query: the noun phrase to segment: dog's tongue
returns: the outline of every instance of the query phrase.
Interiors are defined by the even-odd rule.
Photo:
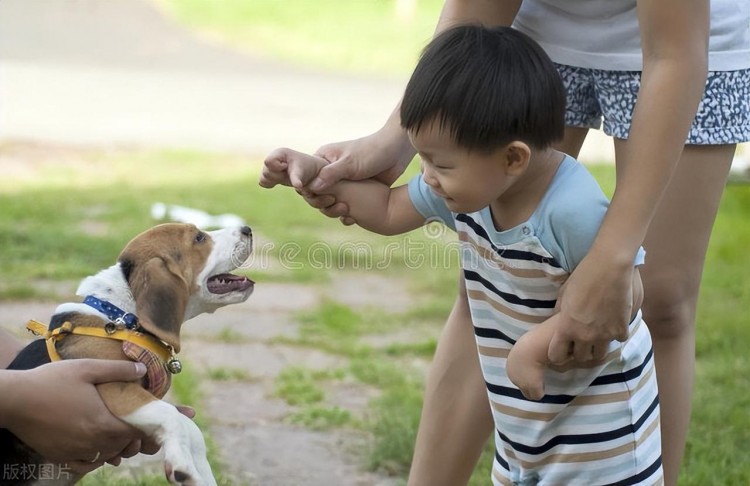
[[[254,282],[246,277],[229,274],[221,274],[210,277],[207,282],[208,291],[214,294],[223,294],[235,291],[242,291],[246,290],[254,285]]]

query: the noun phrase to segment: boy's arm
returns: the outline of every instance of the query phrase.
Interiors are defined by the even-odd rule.
[[[337,200],[345,202],[349,208],[349,215],[360,227],[382,235],[393,235],[405,233],[424,225],[425,219],[415,208],[410,199],[407,185],[391,188],[385,184],[374,180],[369,179],[360,181],[341,181],[333,185],[327,192],[334,194]]]

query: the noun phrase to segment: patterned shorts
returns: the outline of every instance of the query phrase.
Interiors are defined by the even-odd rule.
[[[640,71],[616,71],[582,68],[556,64],[562,78],[567,94],[566,126],[589,128],[599,128],[603,122],[603,132],[616,138],[627,139],[631,123],[632,114],[640,84]],[[696,145],[708,145],[731,144],[750,141],[750,69],[732,71],[709,71],[704,95],[688,135],[687,144]]]

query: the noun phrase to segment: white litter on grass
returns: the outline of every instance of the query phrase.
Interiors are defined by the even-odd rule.
[[[200,209],[193,208],[156,202],[151,206],[151,216],[156,220],[180,222],[192,224],[201,229],[222,228],[245,226],[246,222],[239,216],[234,214],[228,213],[217,215],[212,215]]]

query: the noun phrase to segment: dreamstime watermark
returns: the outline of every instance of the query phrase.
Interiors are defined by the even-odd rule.
[[[307,267],[317,270],[338,270],[345,269],[368,270],[384,270],[397,263],[411,269],[427,267],[432,268],[451,268],[451,262],[456,262],[460,254],[461,246],[458,242],[443,244],[423,241],[406,237],[397,241],[388,242],[384,245],[379,245],[366,241],[351,241],[336,243],[318,241],[304,246],[294,242],[286,242],[278,245],[271,242],[263,244],[253,252],[248,260],[242,266],[267,269],[276,264],[287,270],[299,270]]]
[[[51,463],[33,464],[25,464],[4,464],[2,474],[3,483],[7,481],[20,481],[71,480],[71,471],[67,464],[55,464]]]
[[[341,242],[319,241],[304,245],[294,241],[280,243],[268,242],[255,246],[248,259],[240,262],[240,256],[246,255],[246,251],[236,250],[238,268],[268,269],[279,266],[287,270],[300,270],[306,268],[317,270],[383,270],[395,265],[411,269],[427,268],[434,269],[452,269],[461,261],[464,268],[476,268],[481,258],[485,266],[488,262],[481,257],[468,245],[459,241],[454,233],[443,224],[435,222],[425,225],[422,229],[422,237],[408,235],[380,242],[376,240],[360,241],[349,240]]]

